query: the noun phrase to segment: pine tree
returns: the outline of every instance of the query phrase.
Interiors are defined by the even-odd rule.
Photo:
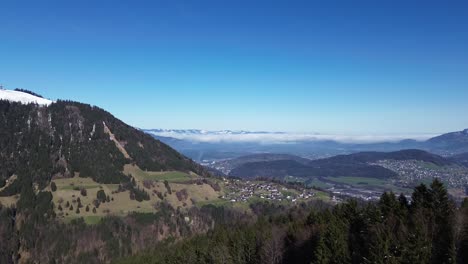
[[[457,247],[457,263],[462,264],[468,263],[468,198],[465,198],[462,203],[461,208],[460,206],[461,224]]]
[[[434,232],[434,237],[432,247],[432,263],[448,264],[455,263],[455,231],[454,229],[455,223],[454,204],[449,200],[447,191],[442,182],[436,179],[431,183],[432,201],[432,207],[434,214],[435,225]]]
[[[54,192],[57,190],[57,186],[56,186],[55,182],[51,182],[51,191]]]

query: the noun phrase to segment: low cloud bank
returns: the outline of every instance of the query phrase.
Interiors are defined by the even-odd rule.
[[[337,135],[327,134],[305,133],[273,132],[249,132],[243,131],[239,132],[217,131],[204,131],[200,130],[187,132],[182,130],[147,130],[145,131],[157,136],[168,137],[197,142],[215,143],[224,142],[238,143],[247,142],[253,142],[274,144],[314,141],[334,141],[342,143],[363,143],[396,142],[407,139],[423,141],[435,136],[431,134],[411,135]]]

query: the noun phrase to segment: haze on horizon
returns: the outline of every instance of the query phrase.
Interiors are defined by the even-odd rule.
[[[407,1],[378,2],[374,1],[329,1],[325,2],[293,1],[150,1],[97,1],[54,2],[53,6],[35,1],[7,1],[1,3],[2,19],[0,26],[0,80],[9,90],[18,87],[32,90],[50,99],[70,99],[100,106],[131,125],[143,128],[183,128],[310,132],[333,135],[434,135],[468,128],[468,27],[468,3],[462,1],[411,3]]]

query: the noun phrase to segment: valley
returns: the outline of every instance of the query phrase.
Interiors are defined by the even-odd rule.
[[[343,198],[350,197],[366,200],[378,200],[383,192],[388,191],[409,195],[414,187],[422,183],[428,183],[437,178],[446,184],[456,200],[460,200],[468,195],[465,191],[468,185],[468,168],[461,163],[450,158],[446,158],[423,151],[415,150],[404,150],[395,152],[360,152],[353,154],[336,156],[328,158],[312,160],[292,155],[275,154],[267,153],[243,156],[238,158],[209,162],[208,166],[232,176],[250,179],[258,177],[263,178],[271,178],[293,183],[300,183],[306,186],[320,189],[327,192],[332,196]]]
[[[307,151],[307,155],[264,153],[255,144],[248,146],[253,153],[238,156],[240,152],[232,152],[225,156],[231,158],[206,160],[200,165],[154,137],[127,125],[102,109],[77,102],[58,101],[43,105],[0,101],[0,127],[4,137],[0,138],[1,153],[0,184],[0,221],[5,221],[0,232],[14,234],[7,246],[23,264],[35,258],[47,263],[52,257],[68,263],[107,262],[160,246],[182,243],[191,237],[210,236],[224,226],[246,227],[271,220],[275,229],[285,222],[312,221],[313,217],[305,212],[312,210],[326,214],[326,210],[367,203],[371,205],[394,193],[401,194],[398,201],[406,208],[415,201],[414,190],[424,191],[419,184],[424,183],[439,192],[442,185],[447,186],[447,192],[455,202],[460,203],[467,195],[466,190],[468,175],[464,154],[448,157],[440,156],[423,150],[409,149],[385,152],[376,151],[354,152],[346,154]],[[193,144],[192,151],[202,151],[203,145]],[[263,251],[274,238],[264,238]],[[62,237],[66,243],[62,246],[55,237]],[[9,253],[1,254],[3,260],[12,257]],[[48,240],[52,245],[40,244]],[[223,149],[211,148],[215,152]]]
[[[1,1],[0,54],[0,264],[468,264],[468,1],[192,1]]]
[[[134,178],[136,187],[144,192],[148,193],[148,199],[143,199],[139,201],[132,197],[131,191],[123,189],[120,184],[101,184],[90,178],[83,178],[76,175],[72,178],[53,179],[52,183],[57,186],[54,192],[50,187],[46,189],[52,192],[55,209],[58,218],[66,222],[82,217],[87,224],[97,224],[103,217],[114,216],[123,217],[133,212],[140,213],[154,213],[158,211],[163,203],[178,210],[187,211],[192,207],[200,207],[208,205],[225,206],[248,212],[250,204],[263,200],[281,204],[308,202],[314,200],[320,200],[331,203],[331,197],[325,192],[299,186],[290,186],[265,180],[253,182],[226,178],[204,178],[192,173],[186,173],[177,171],[161,172],[143,171],[135,165],[127,164],[124,168],[124,173]],[[7,203],[12,203],[16,201],[14,197],[0,197],[0,202]],[[99,190],[105,193],[105,200],[99,201],[98,194]]]

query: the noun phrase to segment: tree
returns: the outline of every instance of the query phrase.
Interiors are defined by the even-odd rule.
[[[284,251],[284,241],[283,243],[284,235],[284,231],[274,227],[268,237],[264,240],[261,252],[262,258],[264,263],[273,263],[271,264],[281,263]]]
[[[106,199],[107,197],[104,191],[105,190],[99,190],[97,193],[97,200],[100,202],[104,202],[102,203],[106,202]]]
[[[51,191],[54,192],[58,189],[57,188],[56,183],[52,181],[51,184]]]
[[[83,196],[87,196],[87,190],[85,188],[81,188],[80,190],[80,194]]]
[[[167,192],[169,195],[172,194],[172,191],[168,181],[166,180],[164,180],[164,184],[167,190]]]
[[[461,264],[468,263],[468,198],[464,198],[460,209],[461,223],[458,242],[457,247],[457,263]]]
[[[89,210],[89,205],[87,205],[85,209],[86,212],[89,212],[90,208]]]
[[[432,263],[438,263],[445,264],[455,263],[455,217],[454,204],[449,200],[447,191],[442,182],[436,179],[431,183],[432,202],[435,224],[434,237],[437,238],[433,240],[432,249]]]

